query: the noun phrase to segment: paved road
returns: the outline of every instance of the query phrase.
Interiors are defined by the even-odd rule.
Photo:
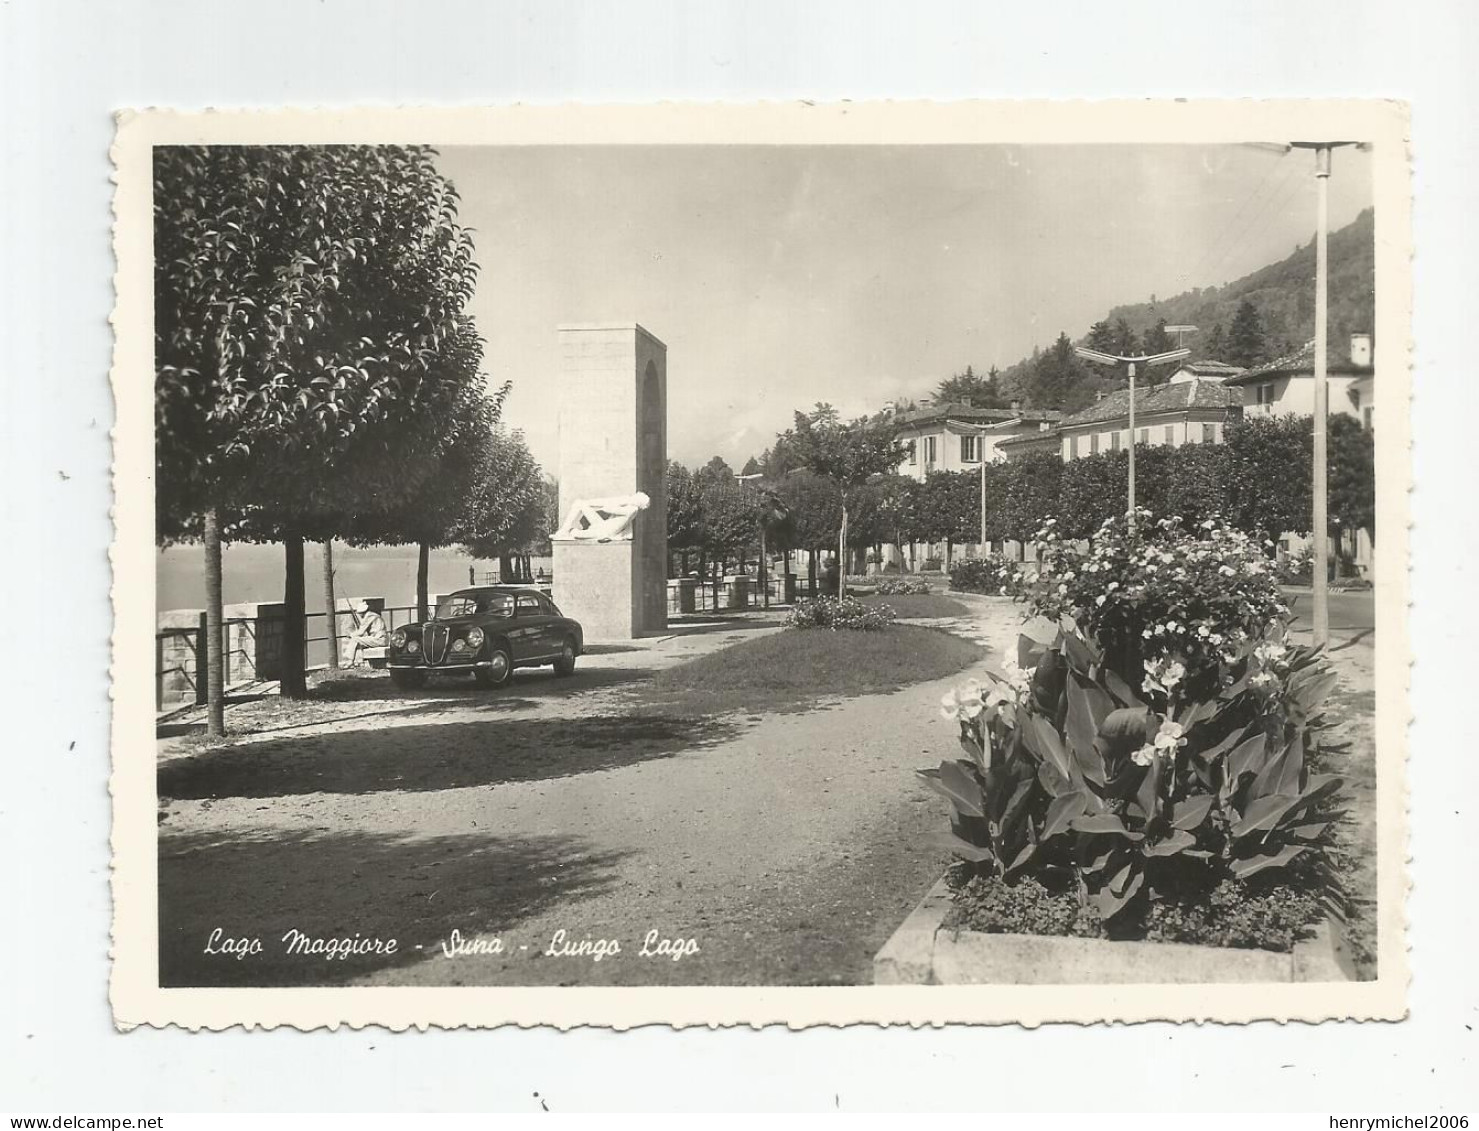
[[[344,702],[342,713],[213,751],[167,743],[161,768],[161,965],[164,984],[700,984],[867,983],[874,953],[946,865],[944,806],[913,772],[957,753],[955,731],[938,716],[938,697],[961,676],[799,713],[691,719],[632,714],[622,705],[622,683],[739,635],[724,632],[588,657],[575,681],[522,672],[507,693]],[[279,939],[294,928],[314,937],[396,937],[400,952],[332,962],[282,956]],[[1011,605],[973,605],[979,611],[959,630],[1013,640],[1020,611]],[[260,937],[266,953],[241,960],[203,953],[208,935],[219,925],[228,937]],[[693,940],[699,951],[679,958],[641,953],[650,930],[658,940]],[[559,945],[599,947],[616,939],[621,954],[570,956]],[[454,932],[477,952],[445,955]]]
[[[1374,644],[1375,620],[1373,590],[1347,592],[1334,592],[1329,594],[1329,621],[1332,635],[1339,642],[1364,645],[1371,648]],[[1293,627],[1296,632],[1308,632],[1311,628],[1312,597],[1309,590],[1288,591],[1294,616]]]

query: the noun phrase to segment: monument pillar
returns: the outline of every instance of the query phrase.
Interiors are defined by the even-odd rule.
[[[554,599],[564,613],[582,623],[587,641],[614,641],[663,632],[667,623],[666,576],[666,346],[638,324],[560,326],[559,455],[558,471],[561,530],[553,540]],[[632,499],[640,494],[648,501],[625,521],[607,521],[599,507],[583,506],[591,501]]]

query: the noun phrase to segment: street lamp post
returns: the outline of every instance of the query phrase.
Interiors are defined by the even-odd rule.
[[[1314,149],[1317,193],[1316,280],[1313,374],[1314,384],[1312,511],[1314,550],[1312,585],[1312,640],[1316,647],[1327,645],[1329,638],[1328,569],[1329,554],[1328,533],[1328,479],[1327,446],[1328,401],[1327,343],[1328,329],[1328,186],[1333,148],[1356,143],[1337,141],[1292,142],[1293,148]]]
[[[1113,355],[1084,347],[1075,347],[1075,353],[1086,360],[1102,364],[1128,364],[1129,394],[1128,423],[1129,432],[1128,499],[1127,523],[1132,532],[1135,525],[1136,497],[1135,474],[1135,381],[1137,364],[1149,367],[1183,359],[1190,355],[1190,349],[1182,348],[1151,355]]]
[[[766,610],[770,609],[770,596],[768,583],[767,536],[767,516],[762,515],[759,524],[759,567],[758,572],[761,594],[762,608]],[[737,474],[736,479],[744,483],[749,483],[762,477],[762,472],[747,475]]]

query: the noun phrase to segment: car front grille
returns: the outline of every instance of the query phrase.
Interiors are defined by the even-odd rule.
[[[445,625],[428,624],[423,632],[423,648],[426,662],[433,665],[441,663],[445,657],[450,637],[450,631]]]

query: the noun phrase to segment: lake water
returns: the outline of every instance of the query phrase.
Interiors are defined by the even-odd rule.
[[[333,547],[337,597],[383,597],[389,606],[407,606],[415,604],[417,551],[414,546],[355,549],[336,542]],[[283,601],[284,555],[280,544],[242,544],[223,547],[223,603]],[[202,609],[206,603],[202,547],[188,544],[157,551],[156,588],[157,610]],[[429,560],[429,593],[445,593],[475,581],[479,583],[494,579],[498,563],[471,558],[453,549],[432,550]],[[307,612],[322,612],[324,608],[322,547],[314,543],[305,547],[305,592]],[[533,568],[549,568],[548,559],[532,559]]]

